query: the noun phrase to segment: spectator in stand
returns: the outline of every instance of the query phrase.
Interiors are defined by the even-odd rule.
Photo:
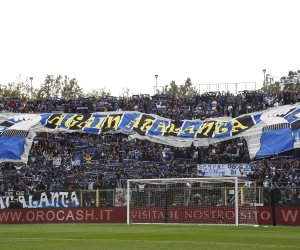
[[[41,132],[35,139],[29,155],[28,163],[22,165],[10,163],[5,163],[1,169],[2,182],[6,191],[13,188],[31,190],[34,183],[35,189],[48,188],[61,190],[73,187],[86,188],[89,179],[95,180],[91,176],[97,176],[99,185],[106,187],[115,186],[110,182],[106,185],[106,178],[111,178],[119,188],[127,177],[144,177],[155,178],[159,176],[167,176],[174,177],[195,175],[196,164],[213,163],[250,163],[248,148],[244,140],[234,140],[195,148],[191,146],[186,148],[160,147],[156,144],[147,141],[135,140],[129,142],[126,135],[115,135],[105,134],[88,136],[74,133],[68,134],[61,133],[57,136]],[[296,92],[283,91],[277,96],[271,96],[260,93],[241,93],[237,95],[219,93],[215,95],[203,94],[197,97],[189,98],[183,98],[177,97],[154,99],[142,97],[113,99],[103,98],[97,99],[93,98],[78,100],[38,100],[34,102],[28,101],[1,100],[0,105],[2,112],[71,112],[76,113],[80,108],[85,108],[86,112],[96,112],[121,110],[128,111],[136,110],[140,112],[159,115],[176,120],[185,119],[204,119],[212,117],[229,116],[235,118],[243,114],[264,110],[273,106],[294,103],[299,101],[300,93]],[[286,161],[272,166],[271,162],[264,162],[253,164],[256,172],[253,176],[258,180],[270,179],[274,167],[288,172],[289,179],[295,187],[299,185],[299,178],[298,173],[292,171],[291,162]],[[82,155],[83,163],[79,166],[71,166],[74,155]],[[284,172],[277,169],[276,176],[277,180],[285,180]],[[61,157],[61,163],[56,166],[53,162],[57,157]],[[75,184],[73,179],[66,176],[73,175],[80,182]],[[21,180],[15,181],[17,175],[21,176]],[[295,169],[300,166],[293,162]],[[120,173],[120,169],[127,170]],[[50,178],[49,184],[45,183]],[[29,181],[23,179],[25,176]]]

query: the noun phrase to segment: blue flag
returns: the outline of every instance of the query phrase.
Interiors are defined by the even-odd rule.
[[[21,160],[21,155],[23,154],[25,141],[28,134],[28,132],[27,131],[19,130],[9,130],[9,129],[1,133],[0,138],[0,146],[1,144],[0,151],[0,158],[8,159],[13,160]]]

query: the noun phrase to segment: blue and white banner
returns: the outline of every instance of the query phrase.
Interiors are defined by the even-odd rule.
[[[0,192],[0,209],[9,208],[11,202],[18,201],[21,203],[22,208],[60,208],[75,207],[79,207],[79,199],[80,195],[79,191],[69,190],[64,191],[36,191],[29,195],[24,191],[16,191]]]
[[[247,164],[240,164],[236,163],[238,164],[198,164],[197,167],[197,175],[200,177],[246,177],[251,171],[251,167]]]
[[[26,114],[6,113],[0,113],[0,162],[5,161],[12,161],[27,162],[28,154],[35,134],[41,132],[55,133],[62,132],[78,132],[96,134],[103,132],[115,132],[128,134],[130,138],[146,139],[156,143],[164,144],[176,147],[187,147],[193,144],[196,146],[203,146],[239,137],[243,137],[247,140],[250,156],[251,158],[258,157],[265,157],[295,148],[300,148],[299,136],[300,134],[300,104],[296,104],[270,108],[266,111],[243,115],[236,118],[223,117],[217,118],[212,118],[204,120],[186,120],[176,121],[164,118],[156,115],[139,113],[134,111],[126,112],[70,113]],[[7,148],[8,145],[14,145],[10,148]]]

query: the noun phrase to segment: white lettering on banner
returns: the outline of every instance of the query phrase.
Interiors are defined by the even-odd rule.
[[[52,221],[55,217],[55,215],[54,211],[48,211],[46,214],[46,218],[48,221]]]
[[[60,192],[62,205],[65,207],[68,207],[68,204],[65,203],[65,199],[63,199],[68,197],[68,192]]]
[[[72,211],[70,210],[67,215],[66,218],[66,220],[72,219],[70,220],[74,221],[74,217]]]
[[[178,216],[178,211],[170,211],[170,219],[180,219],[179,214]]]
[[[21,212],[4,212],[0,213],[0,222],[5,222],[11,220],[12,222],[16,221],[19,222],[21,217]]]
[[[48,207],[46,206],[50,206],[50,204],[48,200],[47,196],[45,192],[44,191],[41,195],[40,199],[40,203],[38,207],[43,207],[43,202],[45,202],[45,206]]]
[[[198,176],[217,177],[227,176],[244,177],[252,170],[248,164],[199,164],[198,166],[197,164],[198,172]]]
[[[38,204],[38,202],[37,201],[33,201],[32,203],[32,196],[29,196],[29,204],[28,208],[37,208]]]
[[[114,211],[112,210],[103,210],[106,212],[106,216],[109,221],[111,218],[111,213]]]
[[[49,222],[58,221],[62,222],[67,221],[75,222],[86,221],[109,221],[113,220],[114,210],[112,209],[100,209],[99,213],[95,210],[78,209],[70,210],[62,209],[58,210],[56,209],[52,210],[44,209],[39,210],[35,209],[31,210],[14,211],[4,210],[0,212],[0,223],[11,222]]]
[[[3,208],[1,207],[5,208],[4,201],[3,203],[3,199],[4,198],[0,197],[0,207]]]
[[[33,196],[32,195],[28,196],[28,206],[27,204],[24,196],[22,195],[18,196],[18,200],[21,204],[23,208],[39,208],[53,206],[59,207],[58,201],[60,200],[63,207],[68,207],[68,203],[71,202],[76,206],[78,206],[79,202],[75,191],[70,192],[48,192],[50,193],[52,202],[50,203],[46,192],[41,193],[39,201],[34,201],[32,200]],[[5,203],[2,196],[1,198],[0,196],[0,209],[4,209],[9,207],[10,201],[10,200],[14,200],[14,196],[6,196],[5,199]],[[68,197],[69,195],[70,193],[70,197]]]
[[[61,210],[57,212],[57,218],[60,222],[60,220],[64,220],[64,216],[60,216],[60,214],[64,214],[64,212],[65,211]]]
[[[71,194],[71,199],[73,203],[74,201],[75,206],[78,206],[79,204],[79,200],[78,202],[77,196],[75,191],[74,190]]]
[[[151,219],[149,218],[158,219],[164,219],[165,217],[163,212],[162,211],[158,211],[152,210],[154,211],[147,210],[149,211],[140,211],[132,212],[131,215],[133,219]]]
[[[59,207],[58,200],[59,200],[59,196],[58,192],[51,192],[51,197],[52,201],[51,206],[55,206],[56,203],[56,207]]]
[[[5,204],[4,203],[3,199],[5,197],[1,197],[0,198],[0,209],[4,209],[5,207],[5,205],[6,203],[6,207],[8,208],[10,203],[10,200],[12,200],[15,198],[12,196],[6,196],[5,199],[6,197],[5,202]]]
[[[34,212],[32,211],[28,211],[30,212],[26,213],[26,220],[29,221],[29,222],[34,220],[35,216]]]
[[[19,201],[22,205],[23,208],[27,208],[28,207],[26,203],[25,197],[23,196],[19,196]]]
[[[281,210],[282,216],[285,222],[289,221],[289,217],[290,218],[292,222],[296,222],[297,217],[298,213],[298,210],[295,210],[293,215],[291,210],[286,211],[288,212],[286,214],[284,210]]]
[[[42,211],[37,211],[37,220],[39,220],[44,221],[44,217],[42,216],[44,216],[44,212]]]
[[[260,212],[260,218],[264,220],[268,220],[271,216],[269,212],[265,211],[264,210],[261,214]]]
[[[172,211],[172,210],[168,212],[168,219],[184,220],[186,219],[190,220],[191,219],[207,219],[211,220],[218,219],[222,217],[223,219],[232,220],[235,218],[235,211],[217,210],[202,210],[184,211],[184,213],[180,212],[176,210]],[[145,220],[154,220],[165,219],[165,213],[164,211],[152,210],[144,210],[140,211],[132,211],[131,214],[132,219]],[[257,215],[256,211],[241,211],[243,212],[239,212],[239,219],[244,220],[257,219]]]
[[[14,209],[0,210],[0,223],[42,223],[65,222],[82,222],[86,221],[93,222],[99,222],[110,221],[119,222],[126,218],[126,210],[114,209],[116,208],[104,209],[99,208],[91,209],[84,208],[66,209],[55,209]],[[161,207],[153,208],[146,208],[142,210],[131,210],[131,219],[141,222],[151,220],[161,222],[165,220],[165,216],[172,222],[191,222],[191,220],[203,223],[210,221],[218,222],[221,218],[224,223],[234,223],[235,217],[235,212],[234,207],[190,207],[191,210],[186,211],[186,207],[173,207],[166,213],[165,209]],[[258,221],[259,224],[272,224],[272,216],[271,207],[265,207],[257,207],[257,211],[248,211],[248,208],[244,207],[240,207],[239,218],[240,223],[252,221]],[[300,215],[298,207],[276,207],[277,223],[281,225],[300,225]],[[120,210],[122,215],[120,218]]]
[[[82,221],[84,218],[84,211],[82,210],[78,210],[76,211],[77,219],[77,220]]]

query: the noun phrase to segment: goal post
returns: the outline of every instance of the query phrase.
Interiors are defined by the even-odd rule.
[[[248,225],[257,225],[255,201],[241,204],[241,197],[244,198],[244,181],[239,181],[238,177],[222,177],[220,178],[178,178],[156,179],[131,179],[127,180],[127,224],[136,223],[165,223],[188,224],[207,224]],[[255,192],[255,189],[248,189],[247,194]]]

